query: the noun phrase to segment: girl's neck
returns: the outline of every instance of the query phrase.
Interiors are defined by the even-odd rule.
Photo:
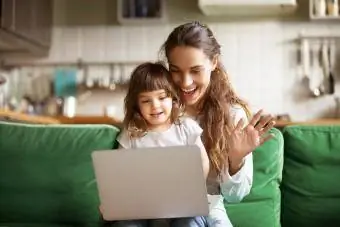
[[[170,118],[168,121],[163,124],[157,125],[148,125],[148,131],[153,132],[163,132],[167,130],[171,127],[172,123],[171,124]]]

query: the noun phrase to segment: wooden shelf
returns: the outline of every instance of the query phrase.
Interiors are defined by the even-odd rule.
[[[323,16],[325,17],[317,16],[310,16],[310,19],[313,20],[328,21],[335,21],[339,20],[340,22],[340,16]]]
[[[315,6],[314,1],[316,0],[309,0],[309,18],[314,21],[340,21],[340,10],[338,13],[339,15],[334,16],[332,15],[327,15],[327,0],[323,0],[325,1],[325,16],[320,16],[315,14]],[[337,7],[340,8],[340,5]]]

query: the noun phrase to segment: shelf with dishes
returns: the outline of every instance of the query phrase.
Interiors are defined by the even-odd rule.
[[[7,71],[0,71],[0,83],[3,77],[7,79],[7,83],[0,86],[0,108],[6,108],[13,111],[25,113],[33,115],[43,115],[54,116],[67,113],[66,116],[73,116],[77,114],[75,110],[77,106],[94,102],[97,96],[102,97],[119,97],[124,93],[127,88],[132,70],[140,63],[138,62],[90,62],[81,61],[77,62],[37,62],[31,63],[29,62],[23,63],[18,66],[10,65],[11,69]],[[103,105],[107,105],[107,99]],[[96,114],[101,115],[98,110]]]
[[[340,1],[338,0],[309,0],[309,16],[311,20],[329,21],[333,20],[338,21],[336,20],[340,20]]]

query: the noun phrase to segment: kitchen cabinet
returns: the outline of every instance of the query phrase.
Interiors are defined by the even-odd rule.
[[[0,13],[1,20],[0,37],[0,52],[8,54],[15,53],[28,53],[34,56],[47,55],[51,42],[51,35],[53,15],[53,0],[0,0],[0,4],[1,8]]]
[[[198,5],[203,14],[209,16],[249,16],[258,15],[263,16],[267,15],[274,16],[281,15],[290,14],[294,13],[297,8],[297,0],[198,0]]]
[[[117,9],[118,21],[122,24],[126,25],[131,24],[131,25],[140,24],[159,24],[165,22],[166,19],[165,0],[117,0]]]

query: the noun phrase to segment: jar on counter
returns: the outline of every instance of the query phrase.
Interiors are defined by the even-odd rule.
[[[326,0],[314,0],[314,5],[315,15],[321,17],[322,17],[326,16]]]

